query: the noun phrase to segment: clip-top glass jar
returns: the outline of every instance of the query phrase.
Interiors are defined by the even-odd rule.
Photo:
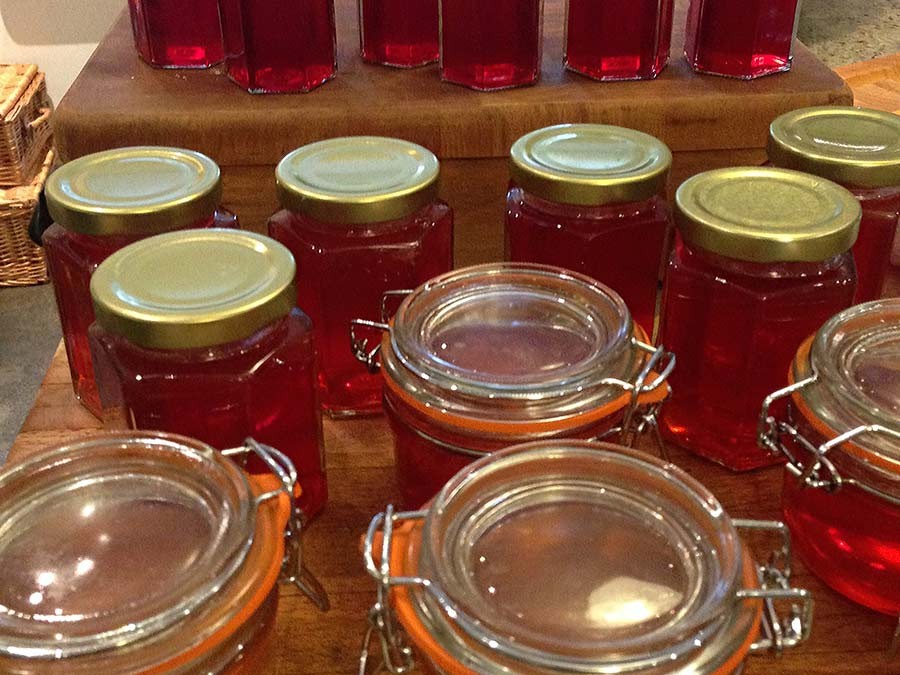
[[[89,286],[91,276],[98,265],[111,254],[129,244],[151,235],[178,229],[208,227],[237,227],[236,217],[219,207],[222,191],[219,167],[206,155],[182,149],[155,147],[131,147],[91,154],[65,164],[50,175],[45,186],[47,205],[54,224],[44,232],[42,240],[55,293],[72,380],[76,395],[85,407],[100,418],[101,412],[88,343],[88,327],[94,321]]]
[[[296,307],[295,263],[288,249],[264,235],[228,230],[209,229],[164,234],[130,245],[108,258],[96,271],[90,285],[97,320],[90,330],[98,386],[107,424],[186,434],[219,448],[239,445],[248,435],[283,451],[296,466],[303,491],[301,505],[310,518],[322,510],[327,494],[323,460],[321,421],[316,392],[315,350],[310,322]],[[255,461],[249,469],[266,471],[266,467]]]
[[[783,489],[784,516],[797,536],[797,548],[808,568],[835,589],[858,603],[895,617],[900,613],[900,297],[858,305],[835,316],[799,348],[789,375],[789,386],[766,398],[761,418],[760,441],[763,446],[788,458]]]
[[[320,358],[319,382],[321,402],[325,410],[336,416],[381,412],[381,377],[370,372],[353,357],[347,329],[351,319],[372,313],[388,290],[413,288],[452,268],[453,216],[450,207],[437,198],[439,162],[431,152],[419,145],[396,139],[376,137],[351,137],[326,140],[305,146],[287,155],[277,167],[276,175],[282,210],[269,220],[269,234],[289,248],[297,259],[299,304],[310,314],[316,334]]]
[[[587,274],[620,293],[634,318],[649,335],[653,332],[662,257],[671,215],[663,195],[673,156],[665,144],[650,135],[621,127],[586,124],[553,126],[533,132],[519,139],[511,148],[511,184],[507,199],[506,231],[508,256],[511,260],[550,264]]]
[[[666,379],[674,366],[674,357],[661,348],[651,347],[618,294],[585,276],[550,266],[520,264],[491,264],[454,271],[430,281],[405,297],[391,323],[354,322],[356,352],[370,360],[379,352],[384,383],[384,406],[393,432],[398,483],[403,505],[416,508],[432,497],[452,475],[475,459],[518,442],[561,437],[594,438],[617,434],[630,443],[642,428],[655,425],[655,410],[668,394]],[[379,350],[370,350],[358,331],[364,326],[374,326],[386,332]]]
[[[440,58],[441,76],[443,80],[482,91],[489,91],[533,84],[538,80],[541,68],[543,0],[493,0],[486,2],[479,0],[440,0]]]
[[[679,232],[666,274],[659,338],[678,355],[679,367],[671,379],[675,394],[662,412],[662,428],[669,439],[701,456],[735,470],[746,470],[780,461],[756,446],[758,408],[764,397],[780,386],[798,345],[833,314],[851,305],[857,281],[850,249],[856,239],[860,217],[860,206],[848,191],[835,184],[809,175],[784,169],[747,167],[710,171],[689,179],[677,190],[675,216]]]
[[[668,62],[671,40],[674,0],[633,0],[629,2],[610,2],[591,0],[567,0],[565,63],[568,69],[601,81],[653,79],[661,72]]]
[[[486,457],[454,476],[424,512],[394,513],[392,507],[372,520],[364,547],[367,570],[378,582],[378,602],[370,614],[371,627],[366,645],[377,631],[391,672],[407,672],[415,662],[428,674],[471,675],[578,673],[699,673],[725,675],[740,673],[749,651],[795,646],[810,634],[812,601],[807,590],[790,588],[790,541],[786,528],[778,522],[731,520],[710,491],[675,466],[626,448],[602,443],[557,441],[525,444]],[[763,529],[783,538],[768,564],[756,566],[739,534]],[[791,605],[789,616],[779,618],[771,603],[777,598]]]
[[[862,213],[859,236],[853,250],[858,273],[857,304],[881,298],[896,233],[900,225],[900,116],[887,112],[840,106],[827,106],[802,109],[783,115],[774,121],[770,128],[768,151],[770,162],[774,165],[803,171],[829,179],[851,190],[860,202]]]
[[[420,66],[437,61],[439,54],[439,0],[359,0],[359,10],[361,54],[363,60],[384,65],[407,68]]]
[[[335,22],[333,0],[267,0],[263,3],[252,0],[219,0],[220,13],[225,50],[225,65],[231,80],[252,94],[307,92],[331,80],[336,74]]]
[[[294,583],[324,610],[328,605],[324,591],[301,563],[301,522],[294,503],[296,473],[282,454],[248,439],[246,445],[224,451],[231,456],[255,454],[270,468],[270,475],[248,477],[231,460],[206,445],[182,436],[143,433],[104,435],[45,452],[0,474],[0,513],[8,525],[0,536],[0,591],[4,611],[0,620],[0,671],[22,675],[142,674],[210,673],[226,675],[263,672],[268,656],[268,640],[275,622],[279,580]]]
[[[142,58],[151,65],[166,68],[205,68],[220,62],[224,55],[218,5],[218,0],[194,0],[188,3],[181,0],[128,0],[136,49]]]
[[[800,8],[800,0],[691,0],[688,11],[685,42],[685,55],[693,70],[703,73],[746,79],[750,79],[789,70],[793,60],[793,44],[796,33]]]

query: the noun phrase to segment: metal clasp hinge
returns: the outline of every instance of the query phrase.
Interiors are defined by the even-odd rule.
[[[367,367],[368,371],[373,374],[379,371],[380,364],[377,358],[382,346],[380,339],[375,346],[370,348],[368,338],[361,335],[362,330],[384,332],[391,332],[390,321],[394,313],[389,306],[389,301],[404,298],[412,293],[413,289],[404,289],[402,290],[389,290],[382,293],[381,308],[381,321],[375,321],[360,319],[351,320],[349,329],[351,349],[355,358]]]

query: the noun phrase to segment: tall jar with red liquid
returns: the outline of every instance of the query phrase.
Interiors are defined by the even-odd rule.
[[[379,137],[349,137],[326,140],[303,147],[286,156],[275,170],[282,209],[269,220],[269,234],[290,248],[298,263],[298,291],[300,302],[313,321],[320,357],[319,383],[322,406],[334,416],[381,412],[381,377],[361,364],[352,353],[348,329],[352,319],[369,315],[381,308],[385,292],[413,288],[452,268],[453,215],[449,206],[437,198],[439,163],[433,153],[418,145],[402,140]]]
[[[555,126],[535,131],[519,139],[512,147],[510,168],[512,179],[507,198],[506,234],[508,255],[512,261],[550,264],[583,273],[613,288],[625,301],[634,318],[649,335],[653,332],[660,268],[671,215],[663,194],[673,155],[657,138],[637,131],[613,126],[579,124]]]
[[[778,462],[778,458],[756,446],[758,410],[764,398],[780,385],[799,344],[833,314],[851,305],[857,282],[851,250],[859,229],[860,207],[851,193],[836,184],[802,173],[783,169],[747,167],[715,170],[691,178],[677,190],[675,214],[678,233],[666,274],[661,311],[660,339],[678,355],[679,367],[671,378],[674,394],[662,413],[662,431],[672,441],[731,470],[746,470]]]
[[[774,165],[803,171],[829,179],[849,189],[859,199],[862,209],[859,237],[853,249],[859,280],[856,298],[857,304],[881,298],[897,231],[900,227],[900,116],[892,113],[851,107],[828,106],[802,109],[783,115],[774,121],[770,128],[768,153],[770,162]]]
[[[248,436],[282,451],[295,465],[303,492],[300,503],[308,517],[317,515],[325,505],[326,491],[321,424],[315,381],[316,353],[309,319],[296,307],[295,262],[287,248],[266,236],[232,230],[210,229],[168,233],[137,242],[110,256],[96,271],[90,285],[96,317],[90,333],[98,383],[107,425],[185,434],[219,448],[239,447]],[[258,460],[248,466],[254,473],[269,470]]]
[[[542,26],[543,0],[440,0],[441,23],[440,48],[441,77],[445,81],[484,91],[494,90],[534,84],[539,78],[542,55]]]
[[[83,405],[100,418],[101,411],[88,344],[88,329],[94,318],[89,289],[90,278],[97,266],[112,253],[147,236],[184,228],[237,227],[236,217],[219,207],[222,191],[219,167],[206,155],[182,149],[154,147],[131,147],[91,154],[65,164],[50,175],[45,186],[47,204],[54,224],[44,232],[42,240],[55,293],[72,380],[76,395]]]
[[[671,40],[674,0],[633,0],[626,2],[599,0],[567,0],[565,63],[568,69],[601,81],[653,79],[661,72],[668,62]]]
[[[281,93],[308,92],[333,78],[336,72],[335,22],[333,0],[268,0],[261,2],[254,0],[219,0],[220,13],[225,50],[225,64],[229,77],[237,84],[251,93]]]
[[[763,446],[788,458],[783,489],[783,513],[796,537],[796,547],[808,568],[833,588],[858,603],[897,618],[900,613],[900,360],[900,298],[860,304],[833,317],[799,349],[789,373],[789,386],[767,398],[761,418],[760,439]]]
[[[187,2],[180,0],[128,0],[136,49],[142,58],[151,65],[164,68],[205,68],[220,62],[224,55],[217,0],[194,0]]]
[[[794,39],[796,34],[800,7],[800,0],[691,0],[688,11],[685,41],[685,57],[696,72],[746,79],[750,79],[789,70],[792,64]]]
[[[439,0],[359,0],[360,44],[363,61],[404,68],[421,66],[439,60]]]

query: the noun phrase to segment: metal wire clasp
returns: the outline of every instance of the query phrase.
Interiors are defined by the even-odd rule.
[[[370,348],[368,338],[361,335],[364,330],[381,332],[391,332],[390,321],[394,313],[389,305],[390,301],[404,298],[413,292],[412,288],[401,290],[388,290],[383,293],[381,303],[381,321],[375,321],[360,319],[351,320],[349,329],[351,349],[356,359],[365,365],[370,373],[376,373],[381,368],[377,357],[380,352],[382,344],[380,339],[375,346]]]

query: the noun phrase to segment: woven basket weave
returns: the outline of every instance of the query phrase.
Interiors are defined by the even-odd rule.
[[[43,249],[32,242],[28,232],[32,214],[38,202],[40,192],[54,161],[54,154],[52,150],[46,154],[40,171],[30,185],[0,190],[0,286],[24,286],[45,283],[48,279]]]
[[[11,187],[28,185],[39,171],[50,143],[51,131],[49,120],[53,108],[48,95],[44,76],[35,65],[0,65],[0,187]]]

